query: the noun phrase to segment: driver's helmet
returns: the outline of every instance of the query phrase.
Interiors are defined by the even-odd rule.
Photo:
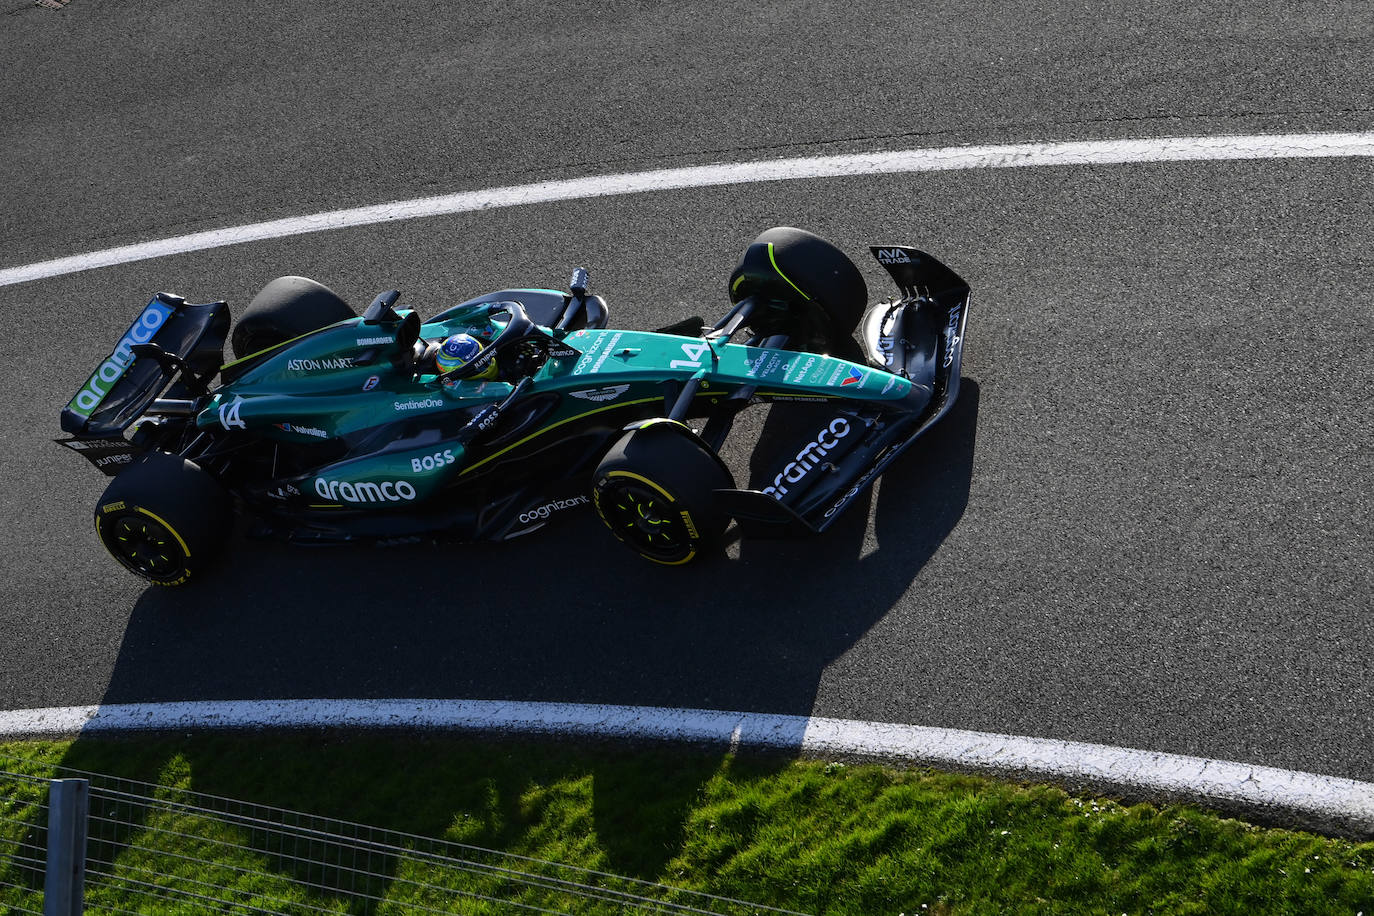
[[[462,367],[475,359],[482,349],[482,343],[476,338],[466,333],[458,333],[446,338],[435,357],[438,374],[443,374]],[[496,364],[493,360],[481,377],[488,377],[495,374]]]

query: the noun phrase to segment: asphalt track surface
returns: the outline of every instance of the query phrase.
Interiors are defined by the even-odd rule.
[[[0,288],[0,505],[0,709],[169,700],[427,696],[749,710],[967,729],[1115,745],[1374,779],[1371,469],[1374,312],[1374,164],[1369,158],[1045,168],[849,178],[678,191],[468,213],[211,250]],[[1307,4],[1279,15],[1245,4],[942,4],[918,11],[890,4],[497,5],[455,13],[442,4],[73,4],[58,13],[14,3],[0,11],[0,267],[247,222],[463,190],[660,167],[846,152],[1042,140],[1371,130],[1374,12],[1362,1]],[[726,556],[680,572],[653,568],[621,550],[585,512],[511,545],[314,551],[240,540],[216,576],[184,591],[143,590],[99,550],[88,515],[105,479],[54,444],[57,412],[155,289],[242,306],[268,278],[292,272],[317,277],[360,306],[393,285],[426,313],[486,288],[561,284],[574,264],[588,265],[618,324],[647,328],[722,308],[725,276],[752,235],[773,224],[804,225],[858,256],[870,242],[909,241],[948,261],[975,287],[958,409],[824,539],[732,544]],[[778,411],[740,424],[728,459],[746,476],[750,433],[805,421]],[[888,289],[877,265],[859,261],[875,294]]]

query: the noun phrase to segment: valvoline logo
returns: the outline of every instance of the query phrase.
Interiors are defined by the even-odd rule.
[[[861,384],[865,376],[863,372],[852,367],[848,372],[848,376],[840,382],[842,387],[854,384]]]

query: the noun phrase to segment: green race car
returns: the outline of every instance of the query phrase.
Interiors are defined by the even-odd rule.
[[[507,289],[474,298],[427,318],[397,306],[399,292],[382,293],[360,317],[328,288],[299,276],[274,279],[250,304],[232,330],[225,302],[196,305],[158,293],[62,412],[63,443],[114,477],[94,509],[101,542],[126,568],[160,586],[178,585],[198,576],[223,545],[238,513],[250,519],[254,532],[306,543],[400,542],[446,535],[468,541],[508,539],[541,527],[555,513],[590,503],[614,535],[648,560],[671,565],[687,563],[717,542],[733,518],[750,536],[823,530],[896,456],[948,410],[957,394],[969,288],[953,271],[923,252],[898,245],[871,249],[898,285],[899,297],[869,307],[863,275],[839,249],[803,230],[779,227],[757,236],[728,280],[732,309],[713,326],[694,318],[655,332],[611,329],[604,300],[588,292],[585,270],[575,271],[568,294],[546,289]],[[800,400],[816,404],[815,427],[800,428],[767,487],[741,490],[717,454],[739,413],[754,403]],[[451,368],[442,344],[464,334],[480,343],[475,357]],[[236,359],[221,365],[226,338]]]

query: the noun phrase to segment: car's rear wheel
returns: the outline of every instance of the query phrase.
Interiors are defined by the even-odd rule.
[[[690,431],[669,427],[675,421],[665,420],[627,432],[607,453],[595,471],[593,497],[597,514],[617,538],[648,560],[667,565],[683,565],[717,544],[730,519],[715,508],[714,490],[735,488],[732,476],[715,454],[698,442]]]
[[[324,285],[304,277],[288,276],[272,280],[255,296],[238,320],[231,337],[231,347],[235,358],[240,359],[323,327],[356,317],[351,307],[340,297]]]
[[[133,573],[159,586],[177,586],[200,576],[222,546],[232,522],[232,499],[221,486],[200,467],[178,456],[152,452],[140,458],[112,480],[94,508],[96,534],[112,556]]]

